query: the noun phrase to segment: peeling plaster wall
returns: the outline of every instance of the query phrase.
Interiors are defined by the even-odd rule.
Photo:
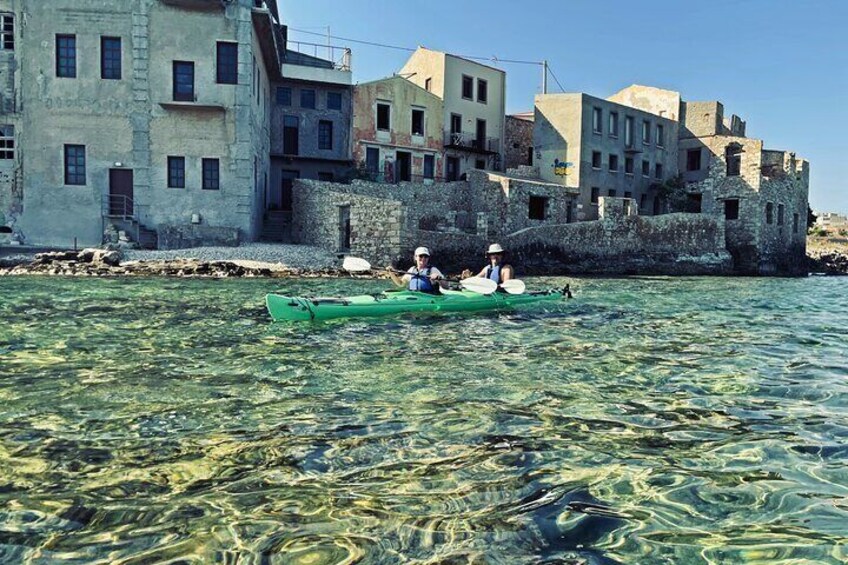
[[[355,165],[362,171],[365,167],[367,147],[377,148],[380,152],[378,171],[389,181],[396,170],[396,151],[412,152],[411,174],[416,178],[423,176],[424,155],[429,154],[434,156],[434,177],[443,178],[443,102],[436,96],[402,77],[393,77],[356,86],[354,90],[353,129]],[[377,131],[377,101],[390,104],[390,131]],[[412,108],[424,110],[424,136],[412,135]]]

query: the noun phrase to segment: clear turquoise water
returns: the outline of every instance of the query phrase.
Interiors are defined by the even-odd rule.
[[[848,279],[574,279],[575,300],[498,315],[390,319],[293,325],[271,324],[261,302],[265,292],[281,287],[290,294],[345,294],[382,289],[378,281],[320,280],[308,281],[0,278],[0,562],[150,563],[163,562],[278,563],[844,563],[848,550]],[[566,280],[528,280],[536,288]]]

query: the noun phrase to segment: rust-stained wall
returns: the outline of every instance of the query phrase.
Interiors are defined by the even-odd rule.
[[[429,154],[435,157],[434,177],[443,178],[443,157],[444,151],[442,138],[443,104],[442,99],[398,75],[384,79],[358,85],[354,89],[353,120],[353,155],[356,166],[361,170],[365,169],[367,147],[378,148],[380,152],[378,177],[390,182],[394,180],[391,173],[396,169],[395,165],[397,150],[412,153],[412,179],[420,179],[424,173],[424,155]],[[377,102],[390,104],[390,129],[386,131],[377,130]],[[412,135],[412,109],[424,110],[424,135]]]

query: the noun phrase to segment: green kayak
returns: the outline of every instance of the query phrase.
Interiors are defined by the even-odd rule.
[[[503,293],[485,295],[465,290],[443,290],[440,295],[435,295],[411,291],[388,291],[375,295],[364,295],[339,298],[312,298],[290,297],[277,294],[267,294],[266,299],[267,308],[275,321],[300,321],[323,320],[348,317],[370,317],[420,312],[428,313],[437,312],[468,312],[505,309],[538,302],[559,300],[571,293],[567,288],[514,295]]]

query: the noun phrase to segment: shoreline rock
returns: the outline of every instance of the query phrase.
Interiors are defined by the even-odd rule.
[[[833,250],[818,250],[808,252],[808,269],[811,273],[842,276],[848,275],[848,254]]]

